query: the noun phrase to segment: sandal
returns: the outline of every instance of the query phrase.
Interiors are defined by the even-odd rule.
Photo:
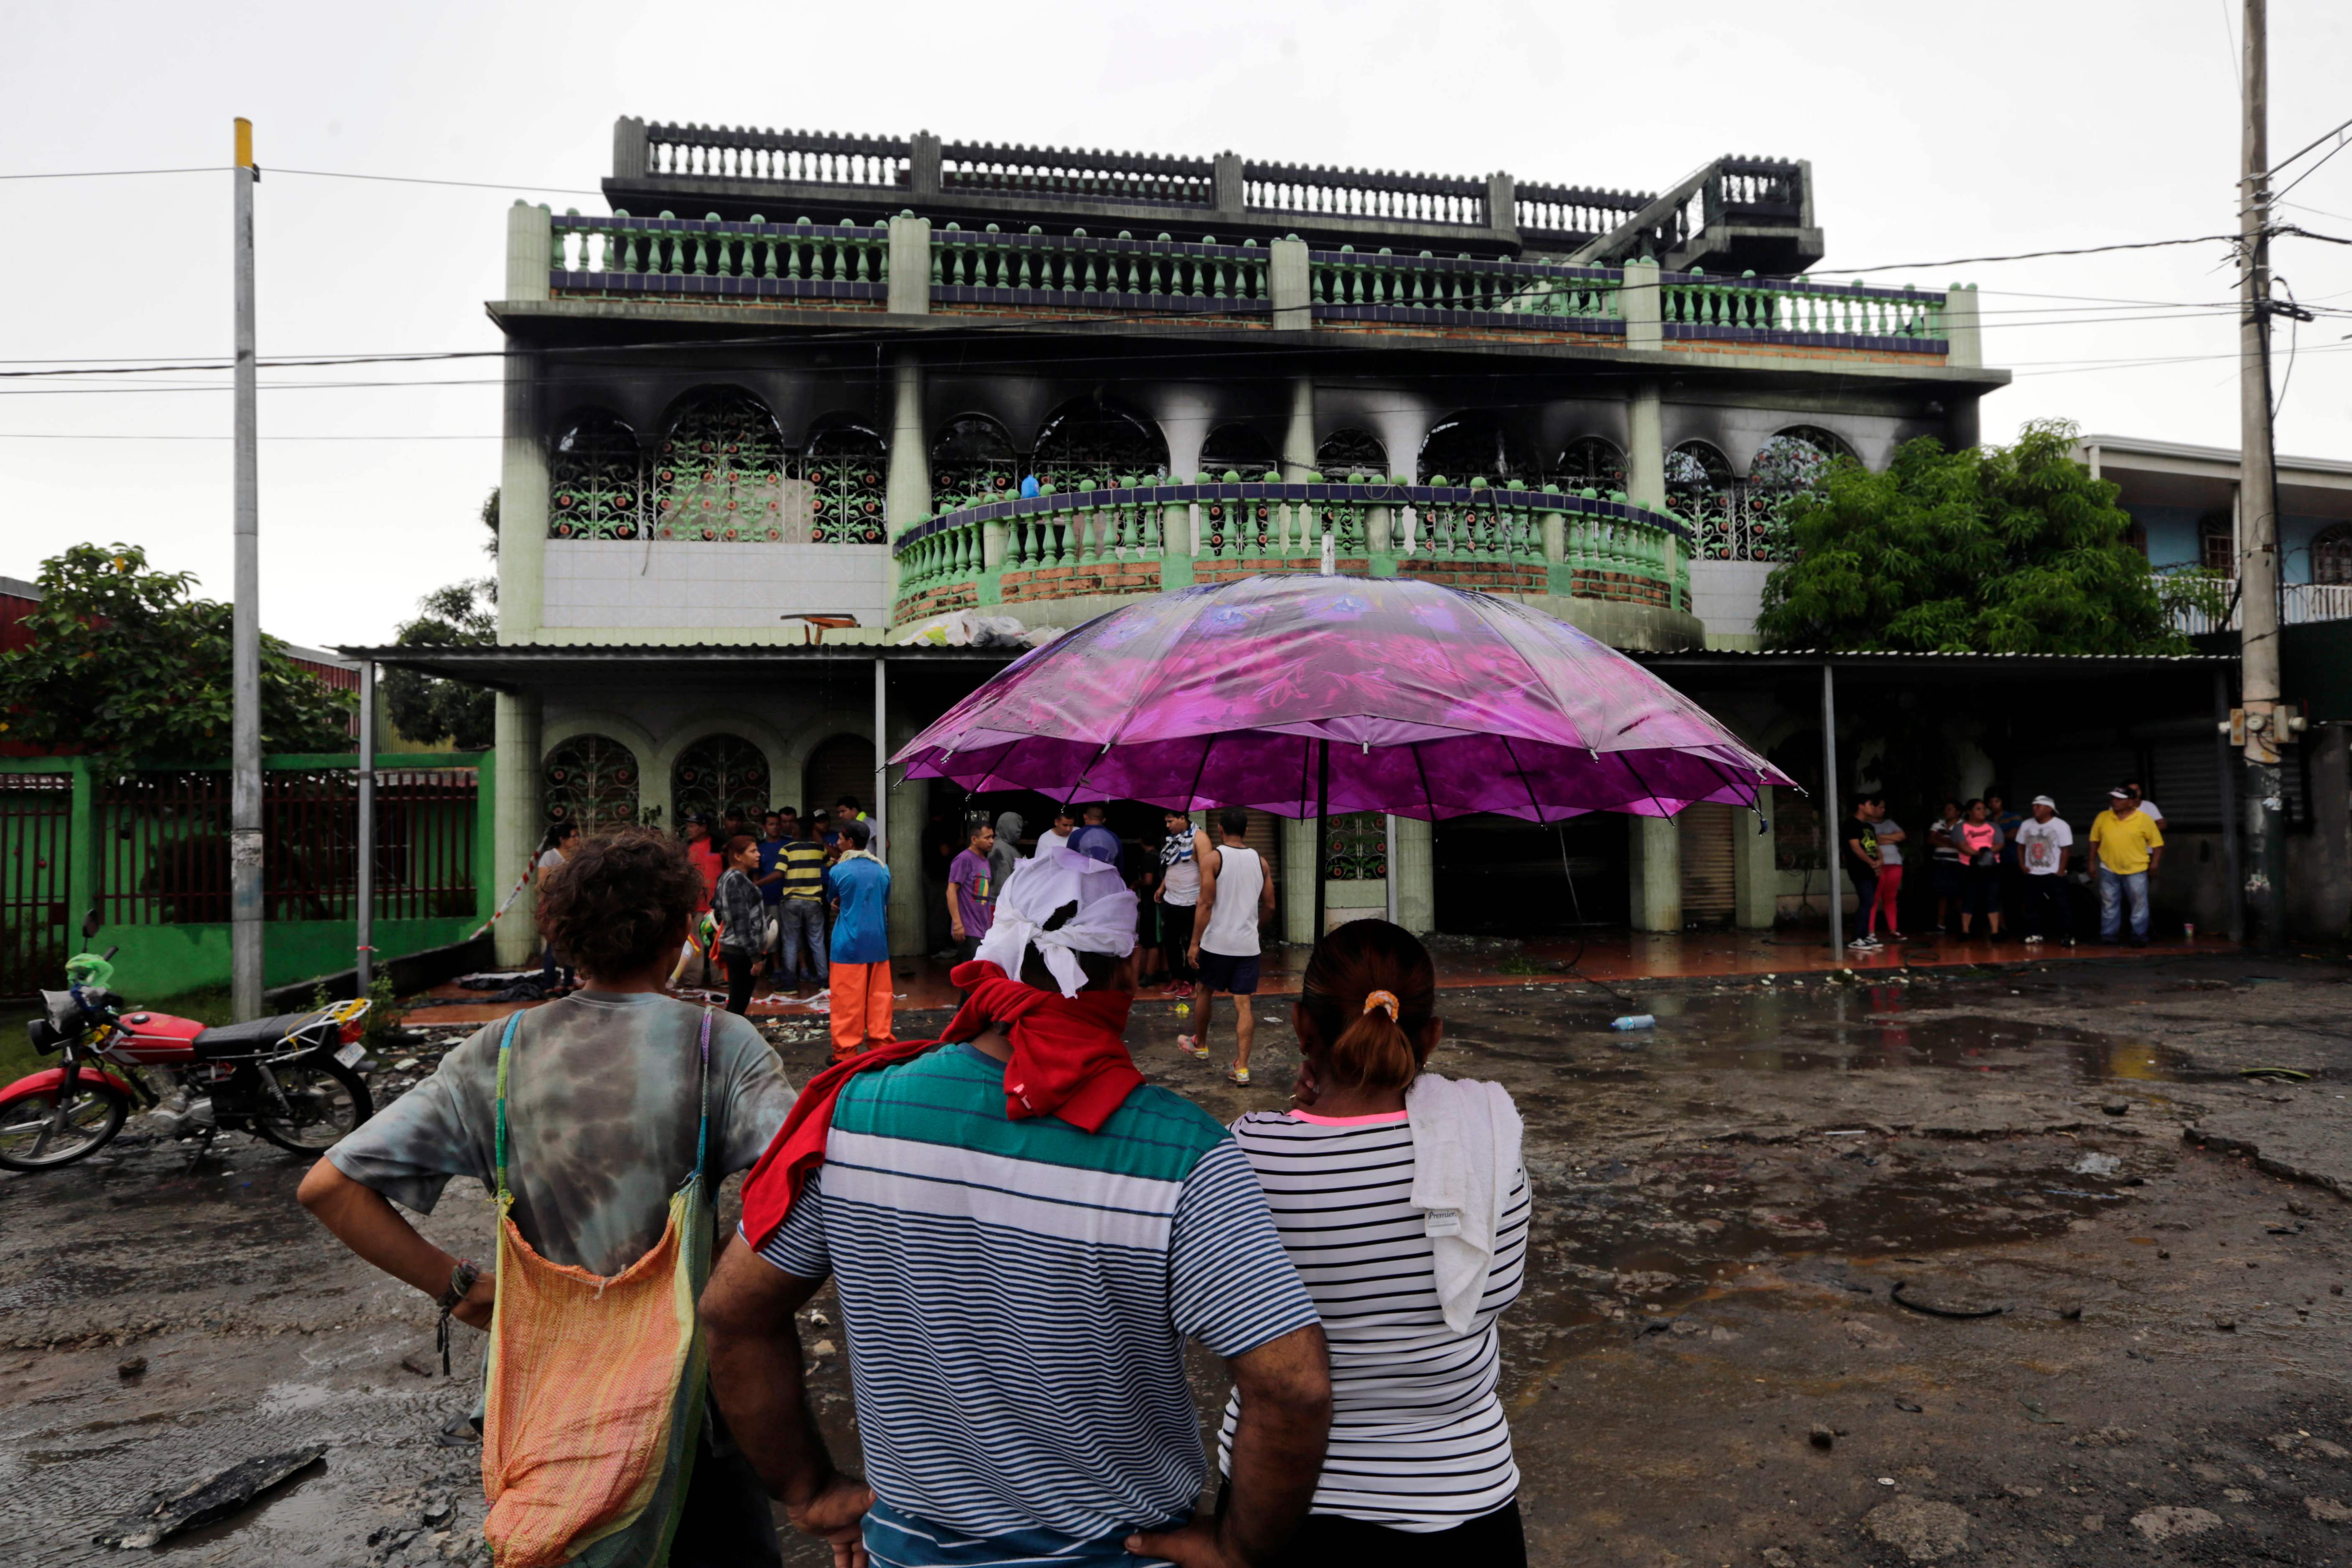
[[[1249,1086],[1251,1082],[1250,1073],[1248,1068],[1237,1066],[1227,1072],[1226,1076],[1229,1082],[1239,1086]]]
[[[1211,1055],[1209,1050],[1198,1042],[1195,1035],[1181,1034],[1175,1038],[1179,1051],[1202,1061],[1207,1061]]]

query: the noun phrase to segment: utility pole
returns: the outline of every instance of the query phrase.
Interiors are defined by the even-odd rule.
[[[2269,343],[2270,298],[2266,32],[2267,0],[2243,0],[2244,56],[2242,130],[2241,236],[2241,519],[2242,692],[2247,842],[2244,895],[2252,937],[2258,946],[2275,946],[2282,939],[2284,821],[2279,746],[2285,738],[2280,723],[2279,561]]]
[[[259,175],[253,158],[251,123],[238,117],[235,128],[233,244],[234,297],[234,528],[233,716],[231,786],[232,1007],[239,1022],[259,1017],[263,1010],[264,954],[263,913],[263,815],[258,623],[257,382],[254,247],[254,189]]]
[[[375,829],[376,666],[373,659],[362,661],[359,688],[357,794],[357,847],[355,922],[355,995],[362,999],[370,996],[374,973],[373,920],[376,833]]]

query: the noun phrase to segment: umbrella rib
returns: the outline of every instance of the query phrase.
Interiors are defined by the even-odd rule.
[[[1511,762],[1514,770],[1521,779],[1532,810],[1536,812],[1535,821],[1539,824],[1544,821],[1543,810],[1533,791],[1531,779],[1523,765],[1518,762],[1508,736],[1500,736],[1507,758]]]
[[[1433,793],[1430,788],[1422,750],[1422,742],[1414,741],[1409,745],[1408,749],[1414,762],[1424,795],[1424,802],[1431,814],[1430,820],[1433,824],[1436,820],[1436,810]]]
[[[1664,810],[1663,801],[1642,776],[1632,759],[1633,753],[1630,750],[1615,753],[1623,766],[1655,805],[1661,808],[1658,814],[1662,816],[1672,816],[1671,812]]]
[[[1185,799],[1185,808],[1188,812],[1193,809],[1192,802],[1198,800],[1201,782],[1204,776],[1207,757],[1223,732],[1212,732],[1202,747],[1193,783]]]

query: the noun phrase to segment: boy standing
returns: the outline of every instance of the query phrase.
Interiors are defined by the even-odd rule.
[[[1197,1035],[1179,1035],[1178,1047],[1197,1059],[1209,1060],[1213,999],[1220,992],[1233,997],[1235,1005],[1236,1062],[1227,1076],[1235,1084],[1247,1086],[1255,1030],[1254,998],[1259,980],[1261,945],[1258,927],[1274,911],[1274,890],[1260,856],[1244,842],[1249,819],[1245,809],[1228,807],[1217,814],[1221,841],[1212,849],[1204,833],[1196,838],[1195,856],[1200,871],[1200,893],[1187,956],[1199,975],[1192,990]]]
[[[970,961],[992,925],[998,890],[991,860],[996,841],[994,829],[982,819],[969,825],[967,846],[951,863],[949,875],[948,907],[959,963]]]
[[[1870,795],[1857,800],[1844,827],[1841,848],[1845,868],[1856,893],[1856,920],[1864,929],[1846,945],[1850,950],[1870,951],[1884,946],[1875,932],[1878,880],[1882,862],[1875,828],[1875,815],[1884,810],[1883,796]]]
[[[1161,907],[1161,947],[1168,977],[1167,988],[1170,995],[1190,995],[1194,977],[1188,956],[1201,887],[1200,863],[1196,856],[1196,832],[1188,813],[1169,810],[1162,819],[1166,835],[1159,855],[1160,881],[1157,898]]]

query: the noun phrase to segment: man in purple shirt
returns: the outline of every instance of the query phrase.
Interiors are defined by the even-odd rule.
[[[994,829],[983,819],[975,820],[968,829],[968,846],[951,863],[949,875],[948,905],[959,962],[970,961],[992,924],[997,894],[991,857],[995,841]]]

